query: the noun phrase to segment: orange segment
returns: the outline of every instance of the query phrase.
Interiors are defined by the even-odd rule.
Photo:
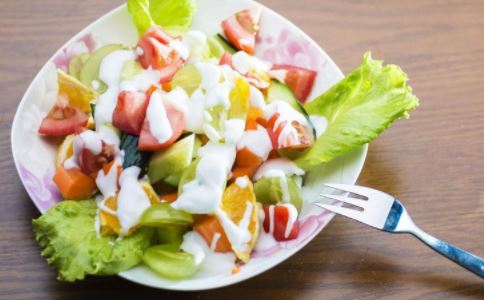
[[[55,165],[57,168],[61,166],[64,162],[66,160],[72,156],[73,154],[73,147],[75,135],[71,134],[66,136],[61,144],[58,149],[55,159]]]
[[[245,130],[257,130],[258,120],[259,119],[263,117],[263,113],[261,109],[250,106],[247,115],[245,127]]]
[[[91,108],[90,104],[92,100],[94,100],[96,96],[95,92],[86,86],[74,77],[69,75],[62,71],[63,70],[58,69],[57,71],[59,91],[58,89],[58,95],[65,95],[67,98],[70,106],[78,108],[84,112],[89,113],[91,112]]]
[[[160,198],[161,200],[166,202],[171,203],[175,201],[177,199],[178,195],[175,191],[174,193],[171,193],[160,196]]]
[[[120,224],[118,218],[114,215],[105,210],[101,209],[100,211],[101,231],[101,235],[108,235],[114,233],[119,235],[121,229]],[[117,198],[114,196],[109,196],[104,202],[104,206],[109,209],[115,212],[117,209]]]
[[[245,263],[250,259],[250,254],[255,246],[259,232],[259,220],[258,213],[260,208],[256,202],[255,194],[253,189],[253,185],[249,178],[247,176],[239,178],[240,182],[238,181],[228,186],[224,192],[221,203],[221,209],[234,224],[241,227],[241,222],[243,219],[249,206],[251,210],[247,229],[249,232],[251,237],[248,243],[244,247],[243,249],[235,249],[233,246],[232,249],[238,258]]]

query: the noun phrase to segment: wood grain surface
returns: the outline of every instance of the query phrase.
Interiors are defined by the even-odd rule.
[[[358,65],[364,52],[371,48],[373,56],[400,65],[409,75],[414,92],[421,98],[421,105],[408,121],[400,121],[371,144],[365,167],[358,182],[391,193],[403,201],[422,229],[484,257],[484,0],[397,0],[379,1],[265,0],[261,2],[279,12],[299,26],[324,48],[345,73]],[[231,287],[196,293],[177,293],[142,287],[117,277],[93,278],[74,284],[58,282],[55,274],[40,255],[32,233],[31,220],[39,215],[20,183],[13,164],[10,145],[10,127],[17,105],[34,76],[54,51],[79,30],[124,1],[120,0],[0,0],[0,198],[0,299],[152,299],[373,299],[462,299],[467,298],[484,299],[484,281],[434,253],[410,236],[386,234],[337,216],[320,235],[301,251],[285,262],[261,275]]]

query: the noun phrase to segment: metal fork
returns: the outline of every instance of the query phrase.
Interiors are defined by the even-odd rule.
[[[353,208],[344,207],[333,204],[313,203],[318,206],[353,219],[381,230],[392,233],[408,233],[415,236],[432,249],[456,263],[484,279],[484,259],[477,256],[436,238],[425,232],[415,225],[401,202],[392,196],[380,191],[366,187],[340,184],[324,184],[329,187],[346,193],[340,195],[326,194],[321,194],[322,197],[328,198],[352,205]],[[351,194],[358,195],[351,198]],[[364,197],[365,199],[355,198],[357,197]]]

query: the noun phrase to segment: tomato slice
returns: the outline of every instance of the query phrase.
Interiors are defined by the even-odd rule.
[[[290,209],[285,205],[263,205],[264,215],[265,215],[263,225],[265,233],[270,233],[271,226],[271,222],[273,229],[272,233],[276,241],[286,241],[296,239],[298,235],[299,231],[299,221],[295,220],[292,224],[288,224],[290,216]],[[286,237],[286,230],[287,226],[292,226],[288,235]],[[273,210],[273,218],[271,221],[271,215],[270,210]]]
[[[158,25],[149,29],[140,39],[137,46],[142,49],[142,53],[138,58],[142,66],[146,69],[151,66],[154,69],[160,70],[162,73],[160,83],[165,83],[171,80],[178,69],[185,63],[176,50],[169,46],[169,43],[175,39],[162,30]]]
[[[86,148],[82,149],[80,154],[78,160],[79,165],[82,172],[95,178],[97,176],[97,172],[112,161],[114,160],[115,156],[115,149],[113,145],[110,145],[103,142],[102,151],[98,154],[93,154],[90,150]]]
[[[226,36],[233,45],[238,49],[246,52],[253,55],[255,44],[255,37],[258,31],[258,25],[261,15],[261,9],[257,7],[252,9],[243,10],[230,17],[222,22],[221,26]]]
[[[225,51],[220,59],[219,64],[220,65],[227,65],[233,68],[232,63],[232,56],[229,52]]]
[[[287,65],[274,65],[269,75],[278,80],[283,82],[291,89],[295,96],[301,103],[305,103],[313,87],[317,72],[303,68]]]
[[[165,104],[166,114],[173,132],[171,137],[166,141],[160,144],[158,141],[152,134],[149,127],[149,122],[146,117],[141,131],[138,148],[143,151],[154,151],[166,148],[172,144],[180,137],[183,132],[186,120],[185,113],[176,109],[176,108],[171,105]]]
[[[275,129],[274,127],[279,116],[279,113],[275,113],[269,120],[266,125],[266,128],[271,139],[272,143],[274,149],[293,149],[298,150],[305,149],[311,146],[314,142],[314,137],[310,128],[307,127],[294,120],[289,123],[288,125],[288,121],[281,122]],[[292,126],[292,131],[297,134],[285,134],[285,136],[281,138],[281,135],[286,126]]]
[[[39,134],[52,135],[57,136],[62,135],[66,135],[70,134],[75,133],[78,128],[82,128],[86,126],[88,121],[88,115],[84,112],[77,108],[71,107],[67,105],[60,103],[56,103],[53,107],[48,114],[42,121],[39,130],[38,129]]]
[[[123,91],[118,95],[118,99],[116,107],[113,113],[113,125],[119,129],[127,133],[138,136],[140,134],[145,116],[147,107],[149,102],[146,94],[145,93],[130,91]]]

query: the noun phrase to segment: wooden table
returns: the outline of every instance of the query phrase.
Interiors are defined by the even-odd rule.
[[[346,73],[357,66],[364,52],[371,48],[374,56],[399,65],[409,74],[414,92],[421,98],[421,105],[409,121],[401,121],[371,144],[366,164],[358,182],[388,192],[402,199],[417,223],[435,235],[484,257],[484,0],[451,1],[411,0],[371,1],[348,0],[340,1],[302,0],[295,1],[266,0],[263,3],[279,12],[298,25],[319,43]],[[413,237],[384,234],[338,216],[321,234],[299,253],[277,267],[259,276],[231,287],[197,293],[174,293],[142,287],[117,277],[91,278],[79,283],[69,284],[56,281],[55,274],[41,257],[32,233],[31,220],[39,215],[24,190],[16,174],[10,150],[10,126],[18,103],[35,74],[55,50],[80,29],[124,1],[120,0],[36,0],[0,0],[0,154],[0,299],[87,299],[98,297],[105,299],[138,298],[174,299],[183,298],[212,299],[216,298],[275,299],[343,299],[408,298],[431,299],[484,298],[484,282],[431,251]]]

